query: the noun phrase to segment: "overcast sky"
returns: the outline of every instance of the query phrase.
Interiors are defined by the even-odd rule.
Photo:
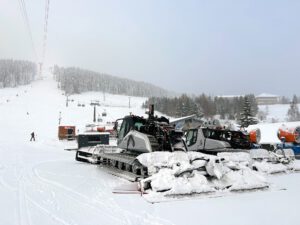
[[[266,93],[285,95],[300,94],[300,0],[293,0],[194,0],[50,0],[50,7],[46,61],[48,65],[56,64],[64,66],[76,66],[131,79],[147,81],[173,91],[199,94],[203,92],[216,95],[225,94]],[[29,36],[24,26],[19,8],[18,0],[0,0],[0,58],[10,58],[35,60]],[[41,0],[25,0],[27,11],[35,45],[39,58],[41,58],[45,2]]]

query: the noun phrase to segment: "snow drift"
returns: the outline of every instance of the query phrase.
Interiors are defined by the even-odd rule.
[[[257,160],[253,159],[250,153],[243,152],[233,153],[220,153],[216,156],[195,152],[154,152],[152,153],[146,153],[138,156],[138,161],[149,169],[149,177],[140,181],[142,192],[146,189],[151,189],[147,193],[157,196],[157,194],[164,196],[185,195],[209,193],[221,193],[235,191],[245,191],[257,189],[263,189],[268,188],[270,184],[267,180],[267,174],[280,173],[298,169],[293,163],[284,164],[279,161],[268,161],[267,159]]]

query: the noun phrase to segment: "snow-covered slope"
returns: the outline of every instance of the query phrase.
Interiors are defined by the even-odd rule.
[[[86,124],[90,124],[93,123],[94,107],[90,105],[91,101],[98,100],[100,105],[96,107],[96,119],[100,118],[104,121],[100,123],[113,122],[117,119],[121,118],[131,113],[142,116],[146,117],[145,110],[141,107],[146,98],[138,97],[133,97],[117,95],[105,94],[105,101],[103,98],[103,94],[98,92],[90,92],[79,95],[78,94],[69,96],[69,99],[74,100],[68,102],[68,108],[65,102],[57,113],[57,123],[59,116],[59,112],[61,112],[61,125],[75,125],[81,131],[83,131]],[[103,112],[107,112],[107,116],[103,117],[102,115]],[[83,107],[77,105],[85,105]],[[63,95],[62,98],[66,99]],[[130,102],[130,108],[129,105],[129,100]]]
[[[74,158],[74,152],[68,152],[63,150],[65,143],[57,141],[57,131],[59,111],[62,115],[62,124],[74,124],[80,129],[88,122],[92,122],[93,108],[87,104],[92,100],[104,98],[100,93],[88,93],[81,96],[77,95],[69,97],[75,101],[66,109],[66,98],[56,87],[56,83],[49,77],[30,85],[12,89],[0,89],[0,118],[0,208],[1,212],[0,225],[13,225],[17,224],[32,225],[51,225],[62,224],[66,225],[121,224],[217,224],[226,224],[230,225],[239,224],[247,225],[264,224],[285,224],[294,225],[298,224],[298,205],[300,201],[299,188],[300,183],[299,174],[270,177],[270,180],[274,187],[271,191],[231,195],[221,198],[203,198],[187,201],[176,201],[159,204],[150,204],[138,195],[120,195],[112,194],[112,188],[128,182],[108,174],[97,166],[76,162]],[[138,114],[143,114],[144,110],[140,108],[143,98],[131,98],[131,109],[128,108],[128,97],[106,95],[106,101],[109,106],[105,106],[109,120],[119,118],[131,112]],[[30,134],[34,130],[37,135],[37,142],[29,142]],[[78,101],[86,103],[86,107],[77,107]],[[286,190],[277,191],[284,187]],[[102,112],[101,106],[98,110]]]
[[[267,119],[266,121],[269,122],[282,122],[286,121],[287,115],[288,110],[290,106],[289,104],[276,104],[274,105],[259,105],[259,110],[266,113]],[[298,104],[298,107],[300,107],[300,104]]]

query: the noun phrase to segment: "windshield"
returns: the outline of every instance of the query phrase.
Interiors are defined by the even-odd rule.
[[[124,137],[128,132],[130,128],[129,120],[123,120],[122,124],[121,125],[120,129],[118,133],[118,139],[121,140],[124,138]]]
[[[197,140],[197,129],[192,129],[188,131],[186,135],[186,140],[187,146],[190,146],[195,144]]]

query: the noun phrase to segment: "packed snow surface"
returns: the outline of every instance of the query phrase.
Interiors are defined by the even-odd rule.
[[[240,224],[247,225],[266,224],[279,225],[283,224],[298,225],[300,221],[298,217],[300,174],[296,173],[284,175],[268,176],[268,182],[275,188],[265,191],[230,195],[220,198],[211,198],[207,197],[190,200],[166,202],[157,204],[150,204],[139,195],[117,195],[112,193],[112,188],[129,182],[108,174],[96,165],[81,163],[74,161],[75,152],[62,150],[68,143],[57,139],[58,124],[60,111],[62,116],[61,125],[76,125],[81,132],[85,125],[92,122],[93,108],[89,104],[91,100],[98,99],[103,100],[103,93],[89,93],[68,97],[75,100],[66,107],[66,97],[57,89],[57,85],[50,77],[19,88],[5,89],[0,89],[0,200],[0,206],[1,214],[0,225],[54,225],[61,224],[65,225],[122,224],[212,224],[218,225],[223,224],[234,225]],[[145,111],[139,107],[145,99],[131,97],[131,108],[128,107],[128,96],[115,96],[106,94],[103,106],[97,107],[97,115],[105,109],[107,113],[105,120],[113,120],[121,117],[131,112],[141,115]],[[195,173],[197,181],[195,186],[205,183],[201,173]],[[33,130],[36,134],[36,142],[29,142],[30,134]],[[84,102],[86,107],[78,107],[78,102]]]
[[[276,104],[274,105],[259,105],[259,110],[266,113],[266,121],[274,123],[275,122],[282,122],[286,121],[287,117],[287,113],[290,107],[290,104]],[[300,107],[300,104],[298,104],[298,107]]]

